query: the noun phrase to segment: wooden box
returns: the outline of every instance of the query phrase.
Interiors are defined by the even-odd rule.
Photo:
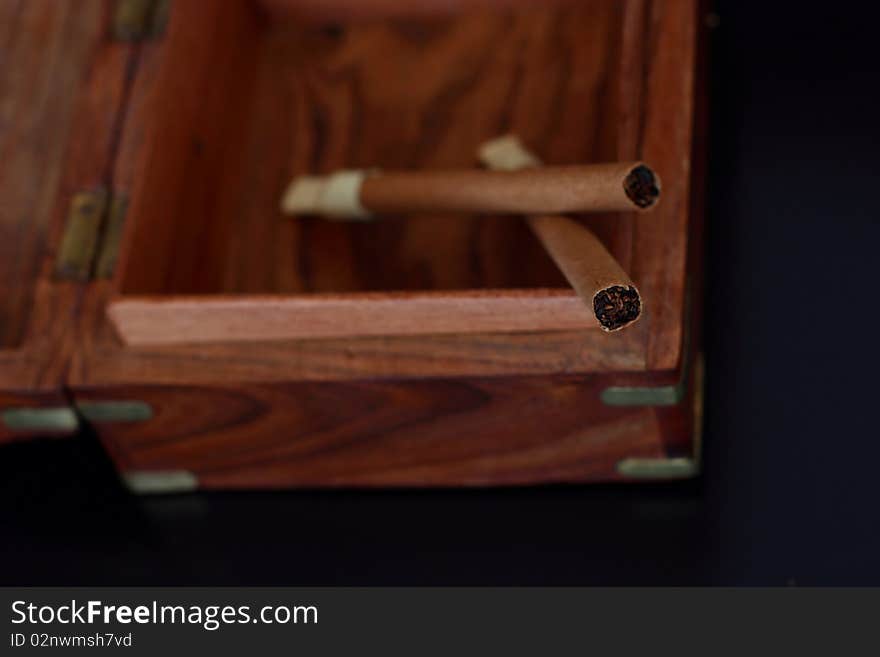
[[[92,425],[126,481],[137,491],[335,486],[467,486],[688,477],[698,470],[699,359],[701,106],[698,68],[702,18],[694,0],[555,2],[484,0],[415,3],[296,0],[78,0],[5,0],[0,6],[4,29],[0,138],[0,227],[4,292],[0,305],[0,442]],[[663,200],[651,213],[583,217],[637,282],[646,308],[642,320],[617,334],[602,333],[521,219],[411,216],[362,225],[281,216],[278,201],[292,176],[347,167],[425,168],[473,167],[480,142],[513,131],[548,164],[645,159],[663,179]]]

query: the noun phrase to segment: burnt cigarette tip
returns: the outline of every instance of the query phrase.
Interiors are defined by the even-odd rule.
[[[640,296],[636,288],[632,286],[613,285],[599,291],[593,298],[593,306],[595,314],[602,328],[607,331],[615,331],[633,322],[640,316],[641,310]]]
[[[655,204],[660,195],[660,186],[658,177],[650,168],[643,164],[639,164],[631,170],[624,180],[624,189],[627,196],[638,208],[645,209]]]

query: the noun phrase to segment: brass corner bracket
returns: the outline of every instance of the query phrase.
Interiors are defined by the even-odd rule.
[[[130,471],[123,474],[122,478],[125,485],[133,494],[172,494],[190,492],[198,490],[198,479],[193,473],[183,470],[168,470],[166,471]]]
[[[76,411],[87,421],[97,423],[127,423],[148,421],[154,417],[152,406],[144,402],[131,400],[110,400],[108,401],[85,401],[75,403]]]
[[[51,432],[75,432],[79,426],[79,420],[75,412],[70,407],[62,406],[60,407],[28,407],[8,408],[0,412],[0,417],[4,426],[10,431]]]
[[[695,357],[693,413],[693,420],[692,456],[674,457],[633,457],[620,460],[616,467],[617,474],[625,478],[634,479],[657,480],[685,479],[699,476],[702,466],[702,446],[704,395],[704,375],[705,367],[703,355],[699,354]]]

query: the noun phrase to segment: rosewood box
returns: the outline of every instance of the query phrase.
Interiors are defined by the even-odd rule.
[[[690,477],[699,468],[702,96],[703,18],[696,0],[600,0],[588,2],[341,0],[1,0],[0,27],[0,442],[71,434],[90,424],[125,480],[135,492],[242,488],[508,485]],[[650,162],[663,181],[663,199],[651,213],[582,216],[641,289],[643,319],[616,334],[601,331],[523,221],[510,217],[406,216],[366,224],[284,217],[278,206],[286,185],[297,175],[353,168],[421,169],[475,167],[478,144],[504,133],[515,133],[548,165],[638,159]]]

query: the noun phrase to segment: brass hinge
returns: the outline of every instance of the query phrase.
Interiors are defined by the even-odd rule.
[[[135,42],[158,37],[163,33],[166,25],[170,7],[170,0],[117,0],[112,29],[113,37],[118,40]]]
[[[93,260],[98,247],[101,226],[108,206],[109,195],[106,190],[81,191],[74,195],[70,204],[65,229],[56,263],[55,274],[57,278],[85,282],[90,279]]]
[[[71,200],[63,237],[56,261],[55,276],[60,279],[87,282],[95,278],[111,278],[115,269],[127,208],[127,200],[121,196],[112,197],[106,189],[77,192]]]

